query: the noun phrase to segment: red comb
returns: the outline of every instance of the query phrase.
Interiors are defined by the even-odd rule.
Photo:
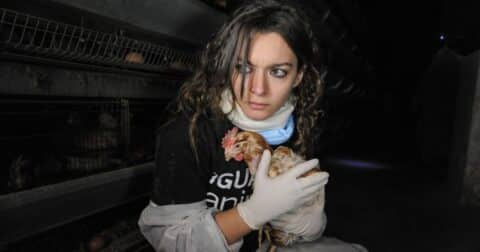
[[[230,130],[229,129],[222,140],[222,147],[225,148],[231,147],[235,142],[235,138],[238,132],[238,128],[236,127],[235,127]]]

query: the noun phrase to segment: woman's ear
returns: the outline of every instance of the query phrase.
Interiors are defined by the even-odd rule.
[[[304,67],[302,67],[302,69],[298,72],[296,77],[295,80],[293,87],[295,88],[296,87],[300,84],[303,78],[304,71]]]

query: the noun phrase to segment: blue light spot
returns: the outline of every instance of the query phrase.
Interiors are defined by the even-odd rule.
[[[333,164],[338,165],[356,168],[361,169],[373,170],[388,169],[388,165],[378,162],[366,161],[353,159],[349,159],[332,158],[328,160],[330,161],[329,162]]]

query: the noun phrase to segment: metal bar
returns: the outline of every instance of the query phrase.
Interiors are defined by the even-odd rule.
[[[79,38],[76,44],[75,48],[72,53],[74,55],[76,52],[77,54],[78,47],[80,44],[84,42],[83,36],[84,30],[83,28],[80,28],[80,32],[81,30],[79,37]]]
[[[179,62],[181,62],[184,66],[188,66],[188,62],[187,62],[188,60],[187,55],[183,54],[185,53],[180,53],[179,56]]]
[[[77,27],[75,26],[71,26],[72,28],[72,32],[70,36],[69,36],[70,38],[66,48],[66,55],[70,49],[71,44],[74,38],[75,38],[75,34]]]
[[[160,56],[162,48],[161,46],[155,46],[151,60],[150,64],[153,65],[157,64],[158,59]]]
[[[150,65],[150,61],[152,56],[152,49],[153,45],[151,43],[147,43],[148,46],[147,47],[145,50],[144,63],[145,64]]]
[[[110,101],[94,100],[84,101],[71,99],[69,100],[51,100],[29,99],[19,99],[3,98],[0,100],[0,104],[16,103],[17,104],[53,104],[57,105],[60,104],[64,105],[66,104],[71,105],[75,104],[76,105],[97,105],[114,104],[118,104],[118,100]],[[45,113],[49,113],[51,112],[47,112]]]
[[[11,31],[9,36],[9,40],[8,38],[7,43],[11,43],[12,41],[11,42],[14,32],[16,23],[18,15],[15,15],[14,19],[11,25],[12,25]]]
[[[150,44],[146,42],[140,42],[144,45],[143,46],[140,50],[143,58],[143,60],[142,64],[146,64],[145,62],[145,58],[148,51],[147,48],[148,48]]]
[[[46,37],[46,36],[48,32],[49,27],[51,22],[49,21],[47,21],[47,22],[44,33],[42,37],[42,39],[40,43],[39,48],[42,48],[44,44]]]
[[[61,24],[56,23],[55,25],[55,29],[52,33],[52,37],[49,47],[46,49],[55,49],[53,48],[57,33],[58,29],[60,25]],[[48,34],[48,31],[47,32]]]
[[[92,56],[93,56],[92,54],[95,47],[96,42],[99,34],[99,32],[94,32],[96,33],[95,37],[92,41],[92,45],[90,49],[89,53],[87,53],[87,55]]]
[[[162,47],[158,48],[160,49],[159,52],[158,56],[155,61],[154,63],[155,65],[159,65],[163,66],[163,64],[162,64],[164,60],[164,58],[167,52],[165,47],[164,49],[163,45]]]
[[[163,54],[162,61],[161,60],[160,65],[164,66],[165,67],[169,67],[169,61],[170,61],[172,57],[173,51],[167,48],[165,50],[164,56]]]
[[[153,170],[153,162],[90,176],[61,183],[35,188],[31,190],[24,191],[0,196],[0,218],[2,222],[2,229],[0,229],[0,245],[10,243],[76,220],[113,207],[125,204],[138,199],[146,198],[151,190],[150,186],[151,174]],[[38,218],[38,212],[43,212],[42,218]]]
[[[118,57],[122,63],[125,59],[125,56],[129,51],[134,44],[135,40],[131,39],[127,39],[127,41],[126,45],[123,50],[123,52],[119,55],[118,56]]]
[[[86,34],[88,34],[86,38],[85,39],[85,47],[84,47],[82,52],[77,55],[77,56],[81,57],[80,56],[84,55],[86,50],[87,50],[88,46],[87,47],[88,43],[88,42],[92,33],[93,32],[89,30],[85,30],[89,33]]]
[[[57,66],[63,68],[67,67],[87,70],[99,72],[104,73],[110,73],[130,75],[136,76],[157,78],[168,79],[175,79],[182,80],[187,77],[185,73],[180,72],[176,73],[172,73],[166,74],[156,71],[152,73],[122,69],[123,70],[117,69],[119,68],[106,67],[99,65],[85,64],[69,61],[32,56],[18,54],[8,53],[2,52],[4,53],[0,53],[0,59],[4,59],[22,62],[26,62],[38,64],[45,64],[51,66]],[[155,68],[151,70],[157,70]]]
[[[1,23],[6,23],[4,22],[5,18],[6,12],[5,10],[1,10],[2,12],[2,16],[0,22]]]
[[[29,16],[27,15],[26,17],[24,26],[22,30],[21,35],[15,47],[19,47],[21,44],[25,35],[26,29],[27,25],[28,27]]]
[[[107,54],[108,52],[111,47],[112,43],[112,39],[113,35],[109,35],[109,40],[108,38],[107,46],[105,48],[104,52],[103,57],[107,57],[108,56]]]
[[[14,52],[30,55],[39,55],[46,58],[59,58],[71,61],[78,61],[85,63],[103,65],[114,65],[131,68],[154,71],[164,70],[175,60],[185,61],[186,57],[186,52],[182,52],[160,45],[156,45],[151,43],[109,33],[105,33],[63,23],[48,20],[44,18],[23,14],[5,9],[0,8],[1,14],[1,19],[0,24],[4,25],[7,32],[7,40],[2,42],[6,45],[7,51],[11,48],[21,49]],[[125,58],[129,52],[137,53],[142,55],[142,60],[137,62],[126,62]]]
[[[121,116],[121,129],[124,148],[124,153],[123,151],[124,156],[129,156],[130,136],[130,109],[129,100],[125,99],[121,99],[120,101],[121,107],[120,118]]]
[[[56,47],[55,47],[60,53],[63,49],[63,42],[66,36],[67,36],[68,26],[64,25],[66,26],[62,26],[64,31],[63,32],[62,37],[61,35],[60,41]]]
[[[4,141],[17,140],[24,139],[41,138],[50,138],[55,134],[53,133],[49,134],[33,134],[26,136],[11,136],[1,137],[0,135],[0,142]]]
[[[37,34],[38,28],[40,21],[38,18],[33,32],[33,33],[30,43],[29,47],[30,46],[32,46],[33,47],[36,35]]]
[[[94,57],[97,58],[102,58],[102,56],[100,56],[101,52],[103,47],[106,47],[106,43],[104,43],[106,35],[107,36],[109,35],[105,33],[103,33],[101,38],[98,42],[97,40],[98,47]]]

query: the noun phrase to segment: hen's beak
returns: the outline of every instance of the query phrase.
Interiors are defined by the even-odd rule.
[[[226,161],[230,161],[233,157],[231,153],[231,149],[229,148],[225,148],[224,154],[225,158]]]

